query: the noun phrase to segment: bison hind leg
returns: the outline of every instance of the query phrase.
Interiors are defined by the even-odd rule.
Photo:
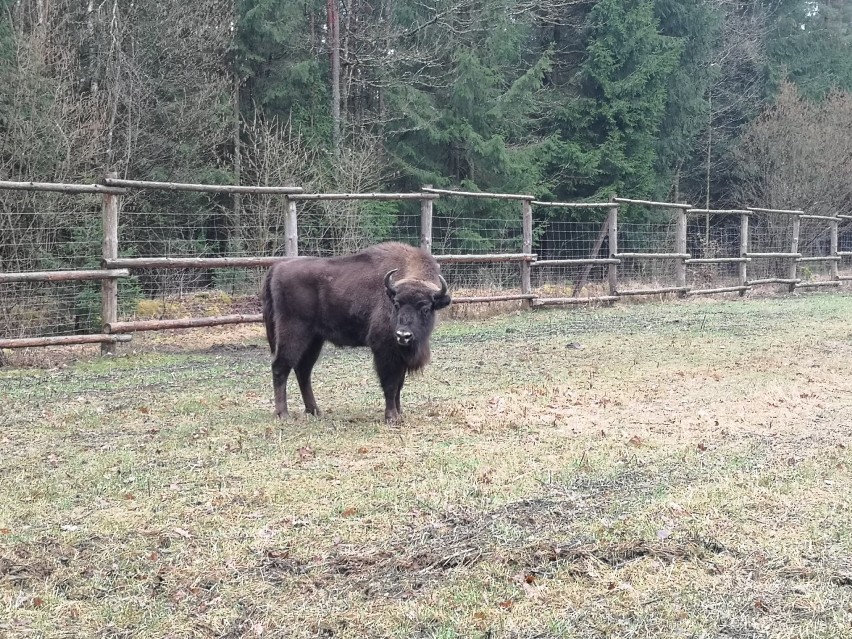
[[[289,416],[287,401],[287,381],[292,368],[279,351],[275,356],[272,363],[272,369],[275,409],[276,415],[280,418],[285,418]]]
[[[324,343],[324,340],[320,337],[315,337],[310,342],[304,352],[303,352],[295,369],[297,378],[307,414],[319,415],[320,413],[312,388],[311,377],[313,367],[318,359]]]

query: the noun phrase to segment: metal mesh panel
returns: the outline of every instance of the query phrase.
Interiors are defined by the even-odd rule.
[[[0,339],[68,335],[99,332],[101,307],[100,282],[24,282],[0,284]]]
[[[398,241],[413,245],[420,245],[420,206],[418,201],[395,202],[391,201],[299,201],[298,208],[299,253],[304,255],[329,256],[344,254],[357,251],[373,244],[385,241]]]
[[[510,201],[466,199],[454,197],[442,198],[433,203],[433,240],[432,249],[434,254],[521,253],[523,246],[522,215],[520,201]]]
[[[99,263],[101,252],[101,223],[100,196],[92,195],[69,196],[55,193],[36,193],[16,191],[0,191],[0,272],[17,272],[82,268],[95,266]]]
[[[687,223],[687,251],[693,259],[740,258],[741,219],[740,215],[720,214],[700,215],[689,215]],[[694,289],[707,289],[732,286],[739,284],[739,272],[737,263],[724,263],[720,264],[687,264],[687,285]]]
[[[541,297],[554,298],[575,296],[575,290],[577,297],[588,297],[605,296],[610,294],[607,281],[607,265],[561,265],[549,266],[537,266],[533,268],[531,278],[532,291]],[[576,290],[582,281],[582,289]]]
[[[483,295],[492,293],[520,292],[520,263],[499,263],[495,264],[477,263],[465,263],[463,264],[442,264],[441,272],[453,291],[454,295]]]
[[[592,254],[601,230],[606,228],[607,212],[598,210],[584,211],[557,210],[535,211],[533,236],[539,260],[566,259],[583,259],[609,256],[608,239],[605,234],[600,250]]]
[[[19,191],[0,191],[0,272],[23,272],[97,268],[100,262],[102,233],[100,203],[101,195],[72,195]],[[65,335],[90,332],[99,324],[100,306],[100,284],[96,282],[43,283],[38,282],[0,284],[0,337],[9,338]]]
[[[804,257],[824,257],[831,255],[831,226],[829,221],[819,220],[801,219],[798,251]],[[825,281],[830,279],[831,265],[830,261],[818,261],[816,262],[801,262],[798,267],[798,277],[804,282]]]
[[[852,253],[852,220],[840,223],[838,231],[838,251],[842,253]],[[840,276],[852,277],[852,255],[844,256],[839,264]]]
[[[157,191],[144,191],[123,199],[119,219],[119,248],[121,257],[214,257],[275,255],[283,251],[285,210],[284,196],[242,196],[240,212],[234,213],[232,196],[187,192],[164,193]]]
[[[760,214],[751,216],[749,232],[749,253],[787,253],[791,252],[793,224],[791,216],[781,215]],[[773,258],[755,257],[748,265],[748,277],[749,281],[771,278],[789,278],[790,258]]]
[[[633,223],[619,223],[618,253],[675,253],[675,226],[673,220],[661,222]],[[676,261],[672,259],[622,258],[618,268],[619,290],[649,289],[676,286],[675,267]]]

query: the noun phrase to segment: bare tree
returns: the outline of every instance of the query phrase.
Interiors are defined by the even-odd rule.
[[[852,149],[848,142],[852,133],[852,96],[842,92],[831,93],[821,103],[812,103],[799,96],[794,84],[784,81],[777,102],[747,129],[735,156],[743,177],[738,192],[740,199],[747,203],[761,202],[770,208],[797,208],[824,215],[847,214],[852,207]]]

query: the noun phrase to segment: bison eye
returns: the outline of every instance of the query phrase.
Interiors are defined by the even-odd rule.
[[[421,308],[421,313],[425,316],[427,316],[431,311],[432,310],[430,306],[425,306]]]
[[[400,306],[399,302],[395,300],[393,302],[394,309],[399,310]]]

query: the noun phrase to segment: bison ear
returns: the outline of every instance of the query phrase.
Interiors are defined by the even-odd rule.
[[[449,306],[452,300],[449,294],[445,294],[441,295],[437,294],[433,297],[433,310],[439,310],[448,306]]]
[[[433,295],[433,309],[438,310],[447,307],[451,302],[451,298],[448,292],[448,286],[443,277],[439,275],[439,277],[441,284],[441,290]]]

